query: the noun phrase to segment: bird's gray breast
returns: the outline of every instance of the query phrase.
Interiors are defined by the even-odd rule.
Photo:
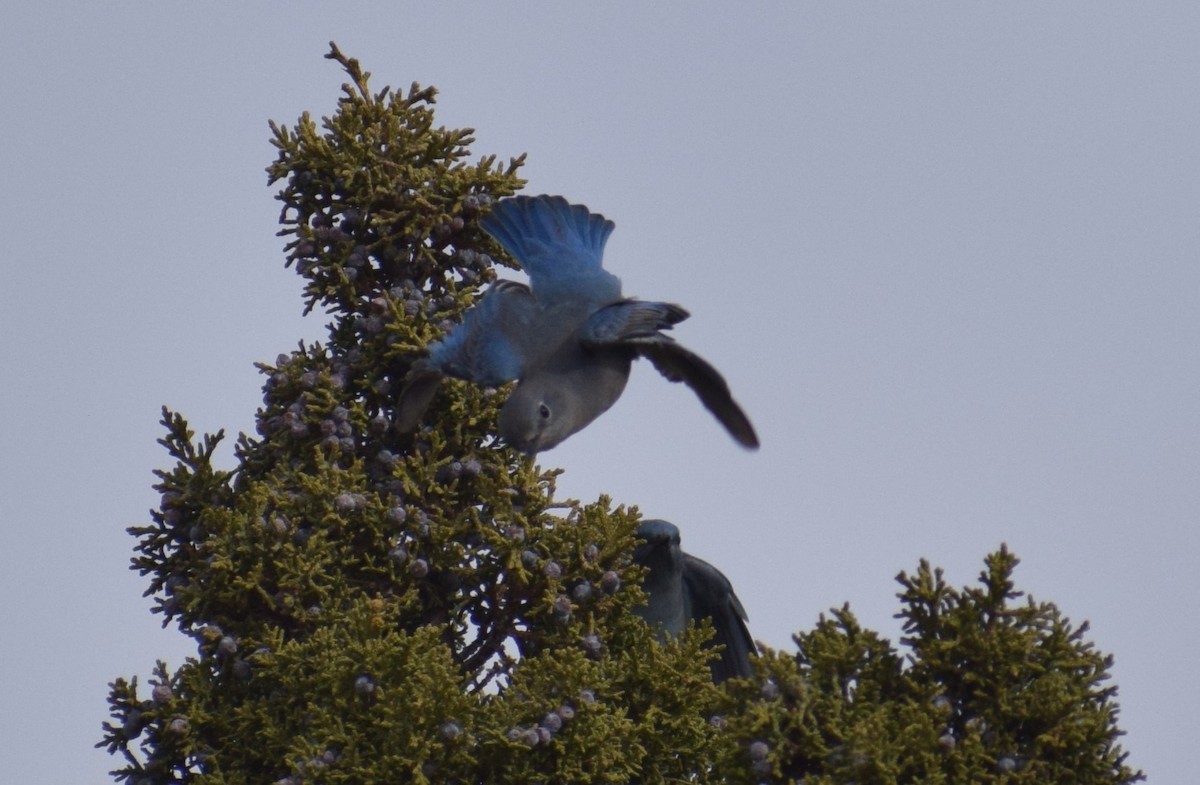
[[[661,635],[677,636],[685,630],[690,616],[690,602],[678,572],[671,573],[668,567],[660,570],[653,570],[648,573],[642,587],[647,596],[647,604],[634,610],[647,624],[658,629]]]
[[[551,376],[559,389],[576,398],[581,410],[595,416],[610,408],[621,395],[629,377],[634,351],[622,346],[588,347],[581,342],[580,333],[592,312],[590,304],[567,304],[544,308],[532,326],[535,333],[534,345],[538,348],[529,358],[524,379]]]

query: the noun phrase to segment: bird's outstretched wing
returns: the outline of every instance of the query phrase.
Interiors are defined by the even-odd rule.
[[[746,448],[755,449],[759,446],[758,438],[747,416],[733,398],[725,379],[711,364],[665,335],[655,333],[648,336],[625,339],[622,343],[632,348],[638,356],[647,358],[664,377],[673,382],[683,382],[694,391],[708,410],[717,418],[736,441]]]
[[[587,347],[623,345],[633,350],[636,355],[648,358],[660,373],[670,381],[683,382],[689,386],[738,443],[749,448],[757,448],[759,444],[756,434],[746,415],[734,400],[724,378],[712,365],[660,332],[687,318],[689,313],[679,305],[628,299],[622,300],[600,309],[585,322],[580,331],[580,341]]]
[[[603,247],[616,224],[580,205],[572,205],[560,196],[521,196],[500,200],[479,222],[481,227],[499,242],[529,275],[533,291],[544,302],[568,298],[581,298],[603,302],[618,299],[620,290],[620,280],[602,269]]]
[[[715,632],[713,643],[723,645],[720,657],[712,663],[714,683],[718,683],[730,677],[748,678],[754,674],[748,657],[757,650],[746,625],[747,615],[726,576],[709,563],[692,555],[683,553],[683,581],[691,602],[691,615],[693,619],[710,618]]]

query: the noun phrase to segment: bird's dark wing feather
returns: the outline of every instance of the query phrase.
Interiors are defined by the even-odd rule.
[[[751,677],[753,673],[749,658],[756,649],[746,624],[747,616],[728,579],[717,568],[697,557],[684,553],[683,580],[691,601],[691,614],[693,619],[710,618],[715,632],[713,643],[724,646],[720,657],[712,663],[714,682],[718,683],[730,677]]]
[[[590,316],[579,331],[580,342],[587,346],[593,347],[617,344],[639,338],[651,338],[660,330],[669,328],[690,316],[686,310],[676,304],[626,299],[603,307]]]
[[[405,384],[398,399],[395,415],[395,427],[401,432],[407,432],[415,429],[437,391],[444,374],[424,358],[413,365],[405,379]]]
[[[722,424],[737,442],[747,448],[754,449],[759,446],[758,438],[747,416],[733,398],[726,382],[720,373],[709,363],[694,353],[680,345],[667,336],[656,333],[649,336],[631,338],[621,342],[633,348],[637,355],[648,359],[663,376],[674,382],[683,382],[695,392],[705,406]]]

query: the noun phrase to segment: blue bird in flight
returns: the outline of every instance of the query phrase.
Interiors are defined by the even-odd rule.
[[[690,315],[680,305],[623,298],[620,280],[602,267],[603,248],[615,224],[581,205],[570,205],[562,196],[516,196],[499,201],[479,223],[520,265],[529,276],[529,285],[507,280],[498,280],[445,337],[430,345],[428,356],[413,364],[397,404],[397,426],[402,430],[414,429],[437,391],[441,379],[448,375],[490,387],[516,380],[518,384],[500,410],[499,431],[505,442],[528,455],[550,449],[592,422],[615,403],[624,390],[634,358],[646,357],[665,378],[686,383],[739,444],[754,450],[760,444],[751,423],[733,398],[723,377],[713,366],[663,333]]]

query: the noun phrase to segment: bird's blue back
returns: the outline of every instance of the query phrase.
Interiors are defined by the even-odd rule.
[[[616,224],[580,205],[571,205],[561,196],[513,196],[497,202],[491,212],[480,219],[480,226],[497,240],[520,264],[529,276],[534,295],[543,302],[581,301],[606,305],[620,298],[620,280],[602,268],[602,257],[605,244]]]

